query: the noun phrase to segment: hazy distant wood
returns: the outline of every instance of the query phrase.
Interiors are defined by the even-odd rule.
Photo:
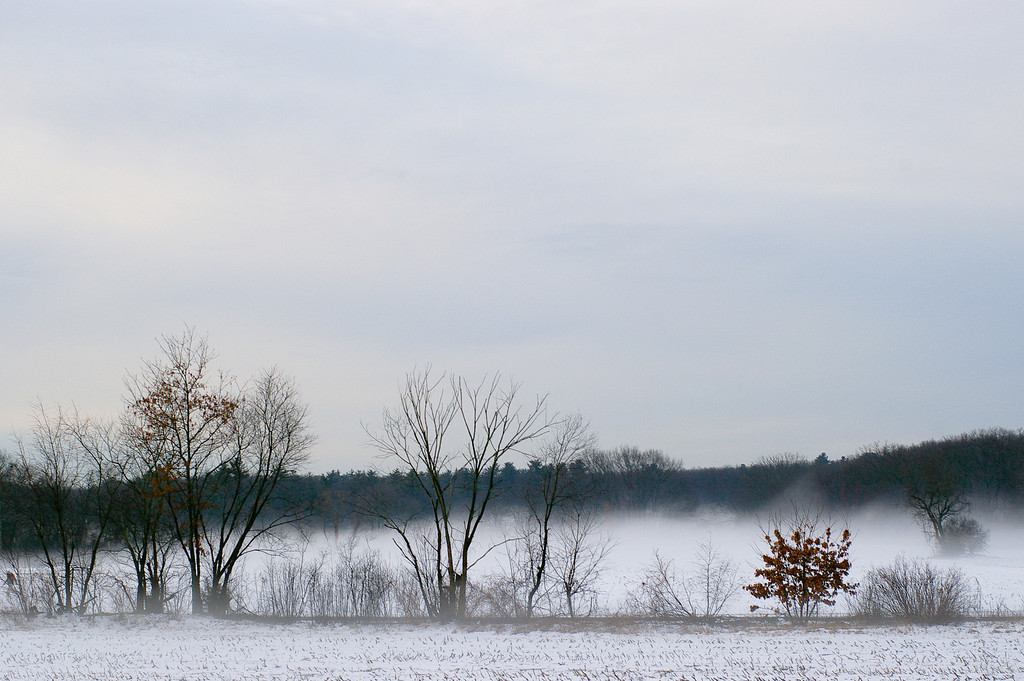
[[[901,482],[902,471],[927,457],[934,458],[936,465],[956,470],[962,485],[962,496],[973,503],[1018,506],[1024,503],[1024,431],[988,430],[909,445],[878,445],[865,447],[856,455],[834,459],[818,454],[814,461],[790,456],[764,459],[754,464],[711,468],[688,468],[654,449],[646,466],[631,467],[621,464],[608,464],[623,453],[644,452],[632,446],[603,450],[571,467],[574,481],[593,490],[589,504],[602,511],[690,513],[706,506],[747,513],[787,506],[792,499],[801,499],[828,509],[850,510],[878,504],[909,508],[906,488]],[[351,500],[370,496],[387,497],[391,508],[405,508],[410,515],[431,512],[423,494],[413,494],[404,470],[384,476],[371,471],[334,472],[325,475],[305,477],[293,482],[309,496],[332,502],[320,506],[315,517],[331,524],[360,522],[360,507]],[[492,502],[503,510],[525,511],[523,500],[531,485],[536,486],[535,470],[515,468],[508,462],[496,471],[496,486],[505,492]]]

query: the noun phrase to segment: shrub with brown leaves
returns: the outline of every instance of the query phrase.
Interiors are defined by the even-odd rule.
[[[805,620],[815,614],[821,605],[835,605],[835,595],[841,591],[854,594],[857,586],[846,582],[851,566],[848,556],[851,540],[850,530],[844,529],[838,539],[832,538],[832,527],[825,527],[823,531],[818,530],[814,521],[806,518],[792,523],[785,532],[778,526],[763,535],[769,549],[762,557],[765,566],[754,572],[761,581],[742,587],[756,598],[778,600],[786,616],[798,620]]]

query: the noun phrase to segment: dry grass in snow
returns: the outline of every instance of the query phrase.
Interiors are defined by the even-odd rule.
[[[10,621],[0,624],[0,677],[13,681],[50,679],[155,680],[311,680],[380,681],[391,679],[507,680],[600,679],[744,680],[853,679],[1011,679],[1024,677],[1024,622],[976,622],[955,626],[927,627],[778,626],[753,623],[735,627],[708,627],[635,624],[614,631],[607,628],[580,630],[422,625],[272,624],[248,621],[124,617],[119,618]]]

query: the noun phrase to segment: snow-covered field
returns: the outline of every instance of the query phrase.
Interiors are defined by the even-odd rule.
[[[286,624],[182,618],[127,618],[12,621],[0,624],[0,677],[12,681],[52,679],[153,680],[326,680],[365,681],[446,679],[464,681],[485,680],[618,679],[730,679],[829,679],[846,680],[893,679],[1012,679],[1024,677],[1024,624],[1018,622],[932,627],[851,627],[846,625],[797,627],[753,622],[736,627],[711,627],[628,624],[616,629],[606,625],[573,631],[526,629],[513,626],[481,627],[430,625],[340,625]]]

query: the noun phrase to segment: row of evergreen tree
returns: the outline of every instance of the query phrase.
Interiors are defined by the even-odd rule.
[[[833,460],[823,453],[812,459],[787,453],[763,458],[755,463],[718,467],[688,468],[660,451],[627,446],[595,451],[572,464],[570,474],[583,499],[598,510],[610,512],[685,513],[710,506],[741,513],[756,512],[797,499],[826,509],[848,511],[879,503],[903,505],[922,493],[1014,508],[1024,500],[1024,430],[993,429],[910,445],[878,444],[864,447],[858,454]],[[412,517],[425,502],[409,472],[398,469],[390,473],[363,470],[292,477],[287,484],[291,498],[307,500],[313,521],[336,526],[367,522],[367,500],[388,499],[390,507],[404,507]],[[498,472],[496,504],[507,509],[519,506],[542,477],[542,465],[535,462],[522,468],[507,462]]]
[[[579,497],[596,510],[607,512],[686,513],[710,506],[736,512],[756,512],[797,499],[827,509],[848,511],[879,503],[904,505],[912,495],[928,492],[1012,509],[1024,501],[1024,430],[984,430],[911,445],[882,444],[865,447],[857,455],[833,460],[823,453],[812,459],[790,454],[765,457],[755,463],[718,467],[688,468],[660,451],[627,446],[595,451],[574,463],[568,472]],[[371,507],[384,501],[411,517],[427,510],[410,472],[397,469],[387,474],[370,470],[291,475],[282,481],[274,502],[307,509],[306,522],[339,528],[375,522]],[[544,468],[536,462],[522,468],[507,462],[497,474],[495,505],[502,510],[515,510],[538,485]],[[0,498],[0,540],[5,548],[29,540],[28,531],[19,521],[17,503],[28,496],[15,477],[5,477]]]

